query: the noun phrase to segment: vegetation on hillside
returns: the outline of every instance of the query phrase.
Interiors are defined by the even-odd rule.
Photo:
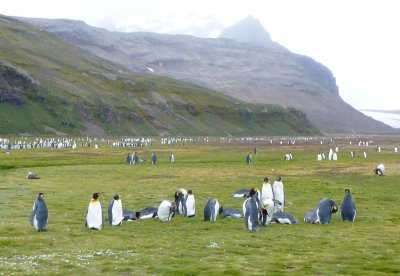
[[[50,34],[32,26],[1,15],[0,20],[0,134],[52,134],[135,135],[310,135],[319,132],[301,112],[274,105],[257,105],[247,104],[204,88],[176,80],[144,74],[134,74],[126,68],[98,58],[61,41]]]

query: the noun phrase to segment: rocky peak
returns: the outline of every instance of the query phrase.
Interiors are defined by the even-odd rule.
[[[238,22],[232,26],[227,28],[221,33],[220,38],[229,38],[239,42],[255,44],[260,45],[269,45],[272,41],[269,32],[263,27],[259,20],[251,16],[248,16]]]

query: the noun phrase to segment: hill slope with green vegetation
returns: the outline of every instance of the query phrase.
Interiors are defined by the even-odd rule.
[[[140,73],[146,72],[192,83],[248,103],[259,104],[274,104],[286,107],[292,107],[305,113],[308,119],[325,134],[384,134],[397,133],[394,129],[361,113],[348,104],[341,98],[335,77],[327,67],[309,57],[293,53],[279,44],[270,40],[269,34],[255,18],[248,18],[227,29],[222,38],[202,38],[185,35],[175,35],[141,32],[126,33],[109,31],[105,29],[89,26],[85,22],[67,19],[53,19],[21,18],[17,19],[31,24],[49,32],[66,42],[92,54]],[[265,37],[261,42],[260,36]]]
[[[8,17],[0,16],[0,134],[62,134],[75,135],[79,134],[96,135],[215,135],[301,135],[320,133],[307,119],[305,114],[294,109],[284,108],[277,105],[261,105],[249,104],[198,86],[164,77],[133,73],[127,68],[102,59],[72,46],[60,40],[49,33],[42,30]]]

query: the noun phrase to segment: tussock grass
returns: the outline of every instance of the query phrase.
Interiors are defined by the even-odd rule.
[[[0,267],[0,275],[53,274],[72,275],[76,274],[167,275],[215,275],[284,274],[289,273],[305,275],[315,274],[330,275],[366,274],[381,275],[400,273],[399,222],[399,195],[398,191],[400,168],[399,157],[390,150],[396,141],[389,141],[382,153],[375,153],[371,145],[369,157],[365,159],[359,154],[350,159],[348,141],[343,141],[337,143],[341,150],[338,161],[316,161],[316,154],[329,145],[257,145],[260,154],[253,155],[253,163],[249,168],[245,164],[245,156],[255,145],[246,144],[191,144],[171,146],[154,144],[150,147],[137,149],[139,156],[149,160],[151,152],[157,152],[159,163],[154,167],[149,162],[135,166],[125,166],[125,155],[134,149],[100,147],[97,151],[92,148],[79,148],[75,150],[15,150],[8,154],[0,154]],[[243,200],[229,197],[235,189],[261,185],[263,177],[268,176],[272,179],[278,174],[282,176],[285,187],[287,202],[286,211],[292,213],[300,222],[296,225],[282,225],[272,224],[255,233],[245,231],[243,220],[217,218],[215,223],[203,222],[203,208],[208,197],[216,197],[223,206],[241,209]],[[124,208],[137,210],[147,206],[157,206],[161,200],[173,197],[175,188],[192,188],[196,199],[196,217],[188,219],[176,216],[171,223],[163,223],[156,219],[127,222],[114,229],[106,225],[102,231],[87,230],[84,225],[86,210],[92,193],[96,191],[105,192],[100,198],[105,216],[108,203],[114,193],[120,194]],[[330,197],[340,204],[346,187],[351,189],[357,205],[358,217],[355,223],[343,223],[338,212],[329,225],[311,225],[301,222],[306,212],[314,208],[322,197]],[[29,217],[33,202],[39,191],[44,191],[49,211],[48,233],[37,233],[29,224]],[[384,163],[388,173],[382,177],[374,176],[373,169],[379,163]],[[25,176],[29,170],[41,176],[40,180],[28,180]],[[290,150],[295,159],[285,163],[282,156]],[[174,152],[177,161],[170,165],[168,158],[169,152]]]

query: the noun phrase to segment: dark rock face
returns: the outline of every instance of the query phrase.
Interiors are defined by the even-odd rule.
[[[251,18],[245,20],[239,26],[257,25],[257,38],[262,38],[256,41],[241,37],[237,27],[228,29],[222,35],[229,38],[209,39],[180,35],[165,35],[153,33],[122,33],[91,27],[80,21],[67,20],[21,19],[53,33],[62,39],[95,55],[125,66],[137,72],[161,75],[194,83],[250,103],[270,103],[295,108],[305,113],[312,123],[325,133],[383,133],[392,132],[392,128],[369,117],[356,110],[341,99],[335,78],[328,68],[308,57],[295,54],[270,39],[268,32],[259,30],[259,22]],[[232,37],[246,43],[235,41]]]
[[[14,69],[10,67],[0,64],[0,103],[4,103],[14,105],[21,105],[25,103],[25,97],[24,95],[28,89],[31,89],[33,85],[30,79],[26,76],[18,72]]]

